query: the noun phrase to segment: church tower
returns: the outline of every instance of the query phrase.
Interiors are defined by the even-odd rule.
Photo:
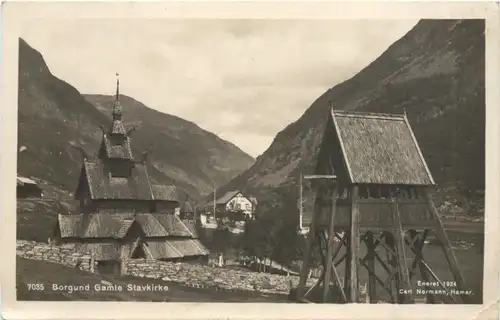
[[[105,127],[101,127],[103,134],[101,145],[99,153],[99,157],[103,162],[111,177],[122,177],[124,178],[129,176],[134,165],[134,160],[131,148],[131,139],[129,135],[130,132],[125,130],[125,129],[122,119],[124,112],[123,108],[119,100],[119,78],[117,78],[115,100],[113,104],[111,125],[107,130]]]

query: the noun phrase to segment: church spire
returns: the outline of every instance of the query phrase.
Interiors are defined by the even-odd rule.
[[[119,101],[119,73],[116,73],[117,78],[116,87],[116,95],[112,113],[113,117],[113,120],[121,120],[121,118],[123,114],[123,109]]]
[[[116,89],[116,101],[119,101],[119,73],[116,73],[117,80]]]

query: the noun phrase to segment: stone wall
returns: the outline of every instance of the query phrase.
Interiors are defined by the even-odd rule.
[[[250,291],[277,294],[288,294],[290,289],[290,282],[294,288],[298,285],[299,276],[283,276],[264,273],[258,273],[249,271],[242,269],[232,269],[216,267],[198,264],[175,262],[166,262],[153,260],[137,259],[127,261],[126,266],[128,274],[135,277],[159,279],[193,287],[205,288],[209,287],[233,291]],[[317,279],[308,279],[308,285],[312,285]]]
[[[71,267],[75,267],[78,265],[79,269],[87,271],[91,271],[91,258],[90,254],[76,253],[74,249],[71,245],[64,246],[57,246],[39,242],[29,241],[17,240],[16,245],[16,254],[22,258],[47,261],[66,265]]]

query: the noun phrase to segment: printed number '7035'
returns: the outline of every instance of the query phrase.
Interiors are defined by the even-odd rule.
[[[34,284],[27,284],[28,290],[33,291],[43,291],[44,289],[44,284],[36,283]]]

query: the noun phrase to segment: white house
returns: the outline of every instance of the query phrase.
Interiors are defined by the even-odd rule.
[[[254,203],[257,202],[251,198],[247,197],[237,190],[233,190],[226,193],[215,201],[216,207],[217,212],[241,212],[249,217],[253,217],[255,211],[255,207]],[[209,205],[213,207],[213,202]]]

